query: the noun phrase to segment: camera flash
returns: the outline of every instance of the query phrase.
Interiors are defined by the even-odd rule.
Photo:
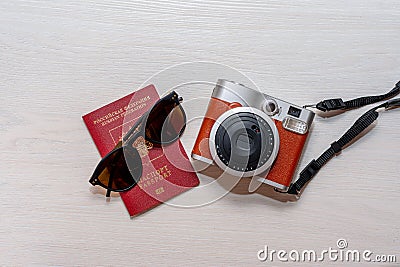
[[[304,134],[307,132],[308,128],[307,124],[304,122],[290,117],[286,117],[283,121],[282,124],[284,128],[290,131],[300,134]]]

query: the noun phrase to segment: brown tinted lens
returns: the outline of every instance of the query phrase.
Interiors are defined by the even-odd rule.
[[[181,106],[177,102],[169,100],[162,100],[157,104],[152,109],[146,122],[146,138],[150,141],[157,143],[170,143],[176,140],[180,135],[183,131],[185,126],[186,121],[185,114]]]
[[[126,148],[125,150],[121,147],[115,151],[102,161],[98,168],[100,168],[100,173],[98,176],[98,180],[102,186],[113,191],[123,191],[132,187],[138,182],[142,173],[142,164],[141,159],[136,149],[132,148]],[[129,164],[126,162],[129,161]],[[131,168],[127,167],[130,166]]]

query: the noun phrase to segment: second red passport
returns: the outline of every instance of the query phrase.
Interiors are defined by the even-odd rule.
[[[138,150],[142,158],[143,166],[143,173],[141,179],[135,187],[128,191],[120,193],[122,199],[130,215],[134,216],[144,212],[198,185],[199,181],[197,176],[180,141],[164,147],[158,147],[147,141],[146,142],[143,137],[137,139],[134,145]],[[114,148],[124,134],[146,111],[150,109],[159,98],[157,91],[152,84],[146,87],[83,116],[83,119],[102,157]]]

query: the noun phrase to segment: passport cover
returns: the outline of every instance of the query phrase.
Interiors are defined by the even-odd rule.
[[[135,216],[157,206],[162,203],[198,185],[199,181],[197,176],[183,147],[179,140],[170,145],[162,147],[158,147],[140,137],[134,143],[142,158],[143,168],[143,173],[141,179],[135,187],[128,191],[119,193],[127,209],[130,216]],[[87,114],[82,117],[93,140],[102,158],[116,146],[122,137],[139,118],[156,103],[159,98],[156,88],[152,85],[148,86]]]

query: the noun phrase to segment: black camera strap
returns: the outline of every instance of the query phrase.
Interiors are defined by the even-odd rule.
[[[294,195],[298,195],[306,184],[311,180],[328,161],[338,154],[348,145],[353,141],[377,119],[379,115],[378,110],[384,108],[385,111],[395,108],[400,107],[400,98],[396,98],[388,101],[367,111],[351,126],[341,138],[331,144],[329,148],[316,159],[314,159],[301,171],[299,179],[292,183],[286,193]],[[393,89],[386,94],[375,96],[362,97],[344,102],[342,99],[331,99],[322,101],[315,105],[312,106],[324,112],[334,110],[340,110],[338,109],[347,110],[357,108],[385,100],[389,99],[400,93],[400,80]]]
[[[307,105],[303,107],[313,107],[321,111],[326,112],[337,110],[342,110],[347,111],[347,110],[359,108],[364,106],[379,102],[392,98],[400,93],[400,80],[392,90],[385,94],[373,96],[360,97],[352,100],[344,101],[340,98],[330,99],[324,100],[315,105]]]

